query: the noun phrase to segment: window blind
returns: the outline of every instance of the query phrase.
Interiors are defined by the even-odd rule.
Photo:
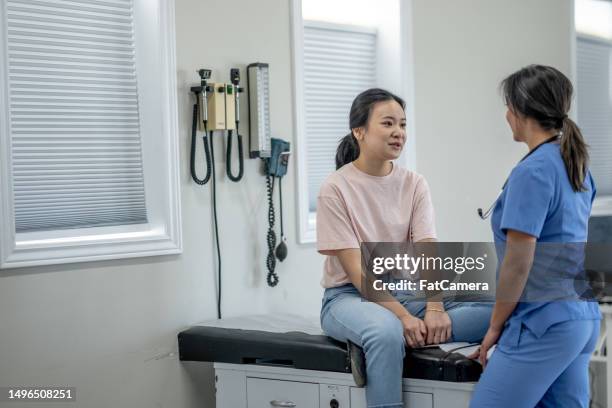
[[[612,71],[612,43],[578,37],[577,42],[577,105],[578,123],[589,146],[591,172],[594,177],[599,196],[606,195],[612,195]]]
[[[131,0],[8,0],[4,2],[6,21],[4,27],[6,41],[9,109],[14,212],[17,232],[132,224],[147,222],[140,136],[135,51],[133,5]]]
[[[377,36],[374,30],[361,30],[339,25],[323,24],[304,21],[304,51],[303,61],[304,83],[304,121],[307,150],[307,162],[309,211],[316,211],[316,200],[321,185],[327,176],[335,170],[335,155],[339,140],[350,131],[348,121],[351,104],[355,96],[376,84],[376,48]]]

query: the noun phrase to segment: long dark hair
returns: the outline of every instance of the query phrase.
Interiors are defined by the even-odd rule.
[[[574,121],[567,116],[571,103],[573,88],[570,80],[563,74],[553,67],[538,65],[530,65],[512,74],[502,81],[501,88],[507,106],[514,112],[533,119],[545,130],[560,130],[562,134],[560,142],[561,153],[572,187],[574,191],[583,191],[589,158],[586,144],[580,130]]]
[[[350,109],[349,122],[350,133],[349,133],[341,139],[336,154],[336,169],[338,169],[346,164],[355,160],[359,157],[360,149],[357,141],[351,129],[367,126],[373,108],[376,103],[392,100],[396,101],[405,110],[405,104],[404,100],[390,92],[379,88],[371,88],[359,94],[354,100]]]

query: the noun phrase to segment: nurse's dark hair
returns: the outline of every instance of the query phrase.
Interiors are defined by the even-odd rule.
[[[585,191],[584,183],[587,172],[589,157],[586,144],[582,134],[576,123],[567,116],[570,109],[573,91],[572,83],[565,75],[553,67],[538,65],[530,65],[512,74],[501,82],[501,89],[506,104],[512,112],[521,116],[534,119],[545,130],[561,130],[560,147],[561,153],[570,182],[574,191]]]
[[[394,100],[405,110],[405,104],[404,100],[390,92],[379,88],[372,88],[362,92],[356,96],[352,103],[349,116],[349,127],[351,131],[341,139],[336,154],[336,169],[337,169],[357,159],[360,153],[358,142],[353,133],[352,129],[363,127],[367,127],[373,108],[376,103]]]

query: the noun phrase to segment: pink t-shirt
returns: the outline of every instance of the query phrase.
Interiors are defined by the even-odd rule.
[[[394,164],[391,172],[385,176],[373,176],[359,170],[353,163],[349,163],[330,175],[322,185],[318,196],[316,229],[317,229],[317,251],[358,248],[361,242],[413,242],[436,238],[434,212],[428,185],[424,177],[414,172],[401,168]],[[324,288],[336,287],[351,282],[336,256],[326,256],[323,277],[321,283]]]

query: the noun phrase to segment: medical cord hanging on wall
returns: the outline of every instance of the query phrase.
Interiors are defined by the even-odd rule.
[[[197,70],[201,81],[200,86],[191,87],[191,91],[197,96],[193,109],[190,161],[190,170],[193,181],[200,185],[207,184],[211,179],[211,190],[213,214],[213,222],[217,259],[217,317],[221,319],[222,271],[222,261],[218,226],[214,148],[213,131],[228,132],[228,136],[226,152],[226,170],[228,178],[234,182],[240,181],[244,173],[243,148],[242,137],[239,133],[239,95],[243,90],[239,85],[240,79],[239,70],[235,68],[230,70],[231,84],[218,83],[208,84],[212,70],[204,69]],[[203,179],[198,178],[196,170],[196,163],[197,133],[198,129],[203,131],[204,160],[206,164],[206,173]],[[238,159],[239,165],[238,174],[234,177],[231,165],[233,130],[236,131],[238,147]]]

